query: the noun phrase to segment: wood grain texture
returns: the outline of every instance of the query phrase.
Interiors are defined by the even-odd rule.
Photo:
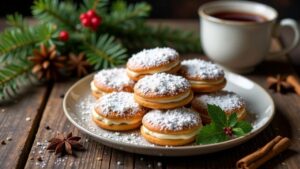
[[[25,96],[21,96],[18,100],[17,98],[13,103],[9,103],[0,106],[0,143],[3,139],[6,143],[6,145],[0,145],[0,169],[21,168],[26,163],[28,154],[30,150],[31,145],[34,140],[36,130],[40,121],[41,115],[43,111],[45,103],[47,99],[47,86],[43,87],[37,87],[34,89],[27,92]],[[10,137],[11,141],[6,140]]]
[[[300,97],[292,93],[283,95],[267,90],[274,99],[276,107],[276,114],[270,126],[257,136],[243,144],[230,149],[211,154],[188,157],[156,157],[129,153],[109,148],[94,141],[78,131],[65,117],[62,108],[62,96],[66,91],[75,81],[64,82],[66,83],[56,83],[53,88],[49,97],[45,110],[34,111],[43,105],[43,99],[47,89],[39,89],[42,94],[37,94],[28,95],[26,100],[22,100],[20,103],[4,108],[10,112],[20,112],[16,115],[8,115],[2,113],[0,107],[0,139],[6,138],[9,135],[1,133],[7,130],[9,134],[16,132],[21,139],[12,140],[8,145],[0,146],[0,168],[15,168],[24,166],[19,161],[27,161],[25,168],[80,168],[89,169],[98,168],[102,169],[115,168],[123,169],[164,168],[168,169],[191,168],[213,168],[217,169],[222,168],[235,168],[235,162],[244,156],[256,150],[274,137],[279,134],[291,138],[292,144],[290,148],[268,162],[261,168],[273,168],[277,169],[294,168],[299,168],[300,164]],[[57,131],[66,133],[71,132],[82,137],[81,141],[86,149],[86,151],[77,153],[77,157],[67,156],[59,158],[44,149],[48,144],[47,140],[54,136]],[[285,57],[269,58],[264,62],[252,73],[246,76],[266,88],[265,78],[269,75],[296,73],[288,62]],[[164,23],[174,27],[178,27],[195,31],[198,29],[198,22],[192,21],[169,21]],[[34,120],[27,124],[22,121],[24,117],[33,112],[41,112],[31,116]],[[26,138],[34,138],[34,131],[38,129],[33,145],[26,143]],[[280,49],[280,45],[277,40],[272,45],[274,50]],[[39,125],[37,120],[41,115],[43,111],[42,118]],[[30,152],[28,159],[24,159],[27,155],[29,148]],[[46,126],[52,128],[47,131]],[[37,160],[40,156],[42,161]],[[163,21],[156,21],[157,24]],[[25,110],[27,113],[20,113]],[[13,155],[6,155],[9,153]]]

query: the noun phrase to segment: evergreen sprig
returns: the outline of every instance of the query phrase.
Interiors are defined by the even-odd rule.
[[[8,62],[17,58],[19,58],[24,59],[28,54],[37,44],[42,43],[53,43],[52,40],[54,33],[55,35],[56,28],[51,24],[41,24],[29,28],[23,29],[8,29],[6,30],[0,34],[0,61],[3,62]]]
[[[32,13],[38,20],[42,22],[47,23],[49,22],[54,23],[60,27],[61,29],[72,30],[76,30],[76,26],[79,22],[78,21],[78,13],[76,7],[73,3],[69,2],[62,2],[58,0],[36,0],[35,2],[34,0],[34,4],[32,7]]]
[[[83,4],[81,6],[80,11],[83,12],[84,12],[90,9],[97,10],[95,11],[100,12],[100,14],[106,14],[107,10],[108,11],[107,7],[108,7],[109,0],[83,0]]]
[[[31,72],[32,64],[27,61],[23,60],[25,61],[19,61],[19,63],[12,63],[1,67],[0,72],[0,103],[3,102],[8,101],[14,98],[20,94],[30,86],[35,85],[38,83],[38,82],[35,76]]]
[[[21,88],[26,89],[27,84],[34,84],[35,75],[31,74],[33,63],[27,60],[28,56],[33,55],[33,51],[42,44],[48,46],[55,45],[58,53],[67,57],[69,53],[85,53],[88,62],[96,70],[117,66],[125,63],[128,56],[128,51],[134,51],[135,52],[144,48],[150,48],[160,46],[169,46],[174,48],[180,52],[198,52],[201,50],[198,38],[193,33],[171,29],[165,26],[151,27],[145,22],[145,18],[149,16],[151,9],[149,4],[142,2],[134,4],[128,4],[123,0],[119,0],[109,3],[109,0],[83,0],[82,4],[77,5],[70,0],[66,1],[60,0],[35,0],[32,9],[32,14],[39,22],[34,25],[30,25],[25,21],[21,15],[17,14],[7,16],[8,28],[0,34],[0,102],[12,98],[19,93]],[[102,20],[100,27],[95,28],[88,25],[81,24],[80,19],[81,13],[87,13],[88,10],[94,10],[98,18]],[[59,39],[59,34],[66,30],[70,37],[65,40]]]
[[[131,51],[136,51],[142,48],[151,48],[159,46],[167,46],[172,47],[181,52],[201,52],[201,47],[199,38],[194,33],[187,31],[183,32],[177,29],[172,29],[166,26],[159,26],[155,27],[144,24],[140,24],[135,27],[129,29],[117,28],[111,28],[111,32],[117,37],[119,37],[123,44]]]
[[[8,24],[10,28],[15,29],[19,29],[23,31],[28,28],[29,28],[29,26],[27,22],[25,22],[23,16],[17,13],[10,15],[7,16],[7,24]]]
[[[127,57],[126,52],[126,48],[123,47],[120,43],[116,41],[114,37],[107,34],[103,34],[105,35],[102,35],[97,39],[95,35],[89,40],[91,41],[86,41],[84,46],[86,53],[88,63],[89,62],[93,65],[96,70],[98,70],[101,68],[107,68],[116,66],[125,63]]]
[[[140,22],[142,18],[146,17],[150,14],[151,6],[148,4],[143,2],[133,5],[129,5],[124,1],[119,0],[115,2],[112,5],[111,13],[105,18],[104,19],[104,24],[108,24],[109,26],[126,28],[131,27],[136,27],[139,22]]]

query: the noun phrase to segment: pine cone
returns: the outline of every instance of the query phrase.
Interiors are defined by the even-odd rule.
[[[43,43],[41,46],[40,44],[40,50],[35,49],[33,52],[33,56],[30,56],[28,59],[34,63],[34,68],[33,66],[32,72],[37,75],[38,78],[41,79],[45,77],[48,80],[57,80],[61,74],[60,75],[60,70],[64,67],[64,63],[66,59],[64,56],[57,55],[56,46],[52,45],[48,50]]]

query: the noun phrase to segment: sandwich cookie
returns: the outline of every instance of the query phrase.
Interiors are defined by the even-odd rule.
[[[166,48],[157,48],[144,50],[136,54],[135,54],[128,60],[127,65],[127,73],[130,78],[136,81],[140,79],[146,75],[150,75],[156,73],[163,72],[172,73],[176,73],[180,68],[180,58],[178,53],[173,49],[165,47]]]
[[[189,81],[182,77],[164,73],[156,73],[158,74],[150,75],[146,76],[137,82],[134,88],[134,97],[137,103],[145,107],[155,109],[169,109],[183,106],[189,103],[193,97],[193,93]]]
[[[126,92],[115,92],[105,95],[98,99],[94,107],[92,116],[95,123],[100,127],[109,130],[118,131],[122,131],[129,130],[137,128],[141,125],[142,117],[146,113],[146,109],[137,104],[134,100],[133,94]]]
[[[227,114],[225,115],[229,115],[233,113],[237,113],[238,120],[242,120],[246,118],[246,104],[244,100],[239,96],[236,94],[232,92],[226,91],[220,91],[218,92],[200,95],[196,95],[193,100],[192,103],[192,108],[200,113],[200,114],[203,124],[207,124],[211,122],[211,120],[208,114],[207,108],[207,104],[210,104],[218,106]]]
[[[113,68],[115,69],[110,69],[102,70],[95,74],[93,80],[90,85],[91,85],[92,94],[97,98],[101,97],[102,95],[114,92],[124,91],[127,92],[133,92],[133,89],[135,82],[132,80],[127,76],[125,68]]]
[[[225,75],[223,70],[217,66],[217,65],[210,62],[198,59],[193,59],[191,60],[186,60],[182,61],[181,66],[182,64],[180,71],[179,69],[179,74],[188,79],[191,84],[192,88],[193,91],[198,92],[212,92],[220,90],[225,87],[226,83],[226,80],[224,76]]]
[[[148,141],[155,144],[160,145],[164,145],[175,146],[184,145],[193,142],[199,130],[202,126],[201,119],[198,113],[190,109],[182,107],[182,108],[173,109],[167,110],[153,110],[149,112],[143,117],[141,131],[142,136]]]

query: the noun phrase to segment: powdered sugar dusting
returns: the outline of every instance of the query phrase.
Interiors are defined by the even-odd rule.
[[[132,86],[133,87],[135,83],[135,82],[128,77],[126,73],[126,69],[124,68],[115,68],[111,69],[108,69],[99,71],[94,77],[95,82],[98,83],[106,85],[112,88],[117,91],[123,91],[124,89],[124,87]]]
[[[153,110],[147,113],[143,118],[143,123],[148,123],[156,127],[159,127],[161,131],[162,130],[166,130],[179,131],[186,128],[191,128],[197,126],[201,123],[201,120],[198,113],[190,109],[186,108],[176,108],[178,109],[166,110]]]
[[[169,63],[179,57],[178,53],[173,49],[167,47],[161,48],[157,48],[159,47],[152,49],[145,49],[138,53],[133,55],[128,61],[127,64],[127,66],[131,67],[135,67],[136,65],[140,66],[144,68],[149,68],[151,67]]]
[[[121,143],[125,143],[129,144],[133,146],[156,147],[156,145],[150,143],[145,140],[141,135],[139,129],[123,132],[118,132],[105,130],[99,127],[93,122],[92,117],[92,110],[96,101],[96,99],[91,95],[89,85],[89,81],[87,81],[84,86],[85,86],[83,90],[78,90],[77,91],[75,87],[67,96],[69,99],[66,106],[68,113],[67,113],[72,120],[80,130],[83,130],[88,133],[88,135],[94,134],[102,140],[111,141],[113,146],[117,146],[112,143],[116,142]],[[249,118],[249,120],[253,125],[254,130],[258,129],[266,123],[260,119],[264,116],[264,113],[259,112],[255,111],[255,102],[249,105],[248,110],[252,110],[248,114],[247,118]],[[202,145],[197,145],[193,143],[191,145],[198,147]],[[172,149],[172,146],[166,146],[164,147]],[[251,101],[247,96],[247,103]]]
[[[157,73],[155,74],[146,76],[138,81],[136,85],[135,84],[135,88],[145,94],[149,93],[155,93],[156,95],[175,94],[183,92],[190,88],[190,84],[188,80],[182,77],[164,73]]]
[[[199,104],[204,107],[207,108],[207,104],[213,104],[219,106],[222,110],[227,111],[228,111],[245,106],[245,102],[241,97],[236,94],[232,92],[226,91],[219,91],[219,92],[208,94],[207,94],[196,96],[192,102],[192,104]]]
[[[181,73],[188,76],[190,78],[200,78],[204,80],[207,79],[217,79],[223,77],[224,77],[224,71],[219,67],[215,64],[211,62],[199,59],[192,59],[190,60],[185,60],[181,62],[181,68],[180,73]]]
[[[95,105],[96,110],[97,109],[100,108],[103,115],[107,115],[113,112],[118,114],[115,114],[119,117],[123,117],[129,115],[133,115],[138,112],[141,108],[135,101],[132,93],[124,92],[113,92],[113,93],[105,95],[98,100],[97,101]]]

